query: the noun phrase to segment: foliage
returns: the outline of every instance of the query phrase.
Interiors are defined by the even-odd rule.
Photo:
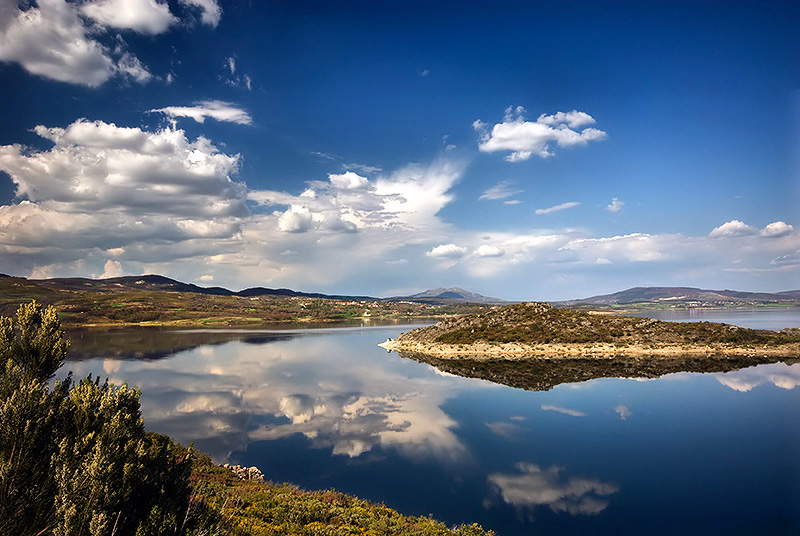
[[[485,531],[478,525],[463,525],[452,529],[439,522],[426,517],[403,516],[394,510],[332,490],[308,492],[287,484],[264,483],[238,480],[229,470],[213,465],[209,460],[200,458],[196,464],[192,477],[197,501],[201,498],[204,504],[213,506],[221,511],[222,516],[215,528],[222,534],[243,535],[327,535],[334,536],[357,535],[369,535],[376,536],[390,534],[399,536],[426,535],[457,536],[482,536],[494,533]]]
[[[119,388],[87,378],[73,386],[71,376],[49,387],[49,381],[63,361],[68,347],[53,307],[43,310],[36,301],[19,307],[15,325],[9,318],[0,318],[0,356],[3,360],[0,381],[0,534],[56,534],[60,535],[151,534],[178,533],[188,502],[188,477],[191,466],[189,453],[165,437],[145,433],[141,418],[138,391],[123,386]]]

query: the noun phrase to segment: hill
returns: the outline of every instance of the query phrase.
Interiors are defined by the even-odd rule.
[[[492,304],[509,303],[504,300],[485,296],[456,287],[449,288],[438,288],[429,290],[409,296],[388,298],[389,301],[412,301],[421,303],[442,304],[458,302]]]
[[[610,294],[593,296],[588,298],[558,302],[555,305],[566,307],[597,306],[613,306],[643,304],[653,304],[679,306],[724,307],[750,305],[800,305],[800,290],[787,291],[777,293],[755,292],[746,292],[730,290],[712,290],[689,287],[636,287]]]
[[[386,301],[392,302],[405,301],[432,304],[471,303],[504,303],[500,299],[488,297],[459,288],[441,288],[433,289],[409,296],[398,296],[387,298],[380,298],[363,295],[343,295],[305,292],[284,288],[275,289],[258,286],[235,291],[220,287],[204,287],[179,281],[160,275],[127,276],[103,279],[73,278],[28,279],[0,274],[0,290],[4,289],[3,280],[7,283],[13,280],[17,283],[27,282],[23,285],[34,291],[38,287],[51,291],[92,291],[103,292],[144,291],[179,292],[221,296],[260,297],[300,297],[335,300]]]

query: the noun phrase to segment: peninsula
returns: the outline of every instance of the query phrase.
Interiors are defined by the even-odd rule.
[[[384,349],[397,352],[402,356],[429,363],[444,371],[468,377],[476,377],[527,389],[548,389],[560,383],[612,376],[651,377],[679,371],[704,372],[722,372],[756,364],[800,360],[800,328],[777,331],[747,329],[731,325],[707,322],[666,322],[648,318],[621,316],[554,308],[547,303],[529,302],[507,306],[486,312],[444,320],[432,326],[411,331],[381,344]]]

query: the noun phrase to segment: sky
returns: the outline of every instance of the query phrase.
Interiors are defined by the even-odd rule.
[[[800,3],[792,1],[447,1],[41,0],[0,2],[0,273],[26,277],[109,277],[155,273],[204,286],[292,288],[303,291],[388,297],[454,286],[508,300],[563,300],[613,292],[636,286],[679,286],[771,292],[800,289]]]

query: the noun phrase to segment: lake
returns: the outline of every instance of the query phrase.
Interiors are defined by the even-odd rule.
[[[313,329],[166,332],[150,330],[75,334],[71,358],[64,367],[80,377],[89,373],[139,386],[146,427],[210,453],[217,461],[259,466],[271,481],[288,481],[310,490],[333,487],[414,515],[431,515],[449,524],[476,522],[501,534],[799,534],[800,522],[800,364],[771,364],[718,374],[674,374],[650,380],[609,378],[562,385],[543,392],[523,391],[478,380],[455,377],[381,349],[377,344],[415,326],[392,325]],[[738,321],[774,329],[800,325],[799,310],[769,309]]]

